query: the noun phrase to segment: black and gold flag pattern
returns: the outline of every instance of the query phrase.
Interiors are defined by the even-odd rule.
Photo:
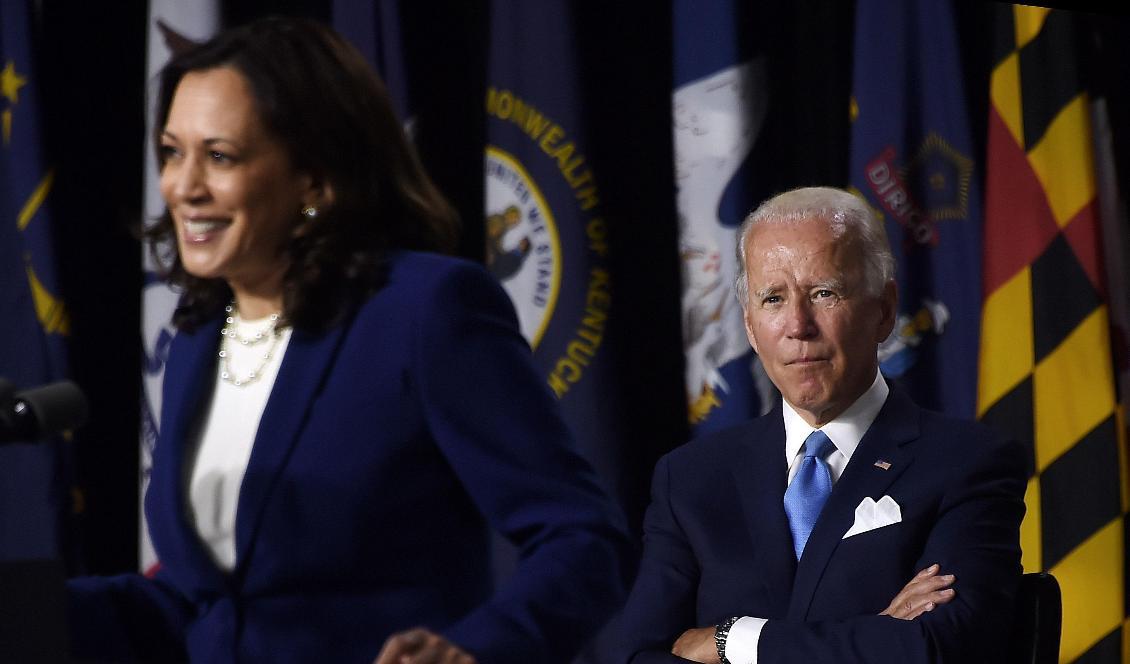
[[[984,254],[984,296],[977,413],[985,421],[1032,445],[1032,473],[1026,496],[1027,514],[1021,531],[1024,571],[1050,570],[1060,582],[1063,595],[1061,662],[1127,662],[1130,643],[1126,633],[1125,555],[1126,474],[1111,355],[1108,305],[1102,269],[1088,98],[1075,63],[1076,37],[1072,14],[1035,7],[1002,5],[998,16],[989,123]]]

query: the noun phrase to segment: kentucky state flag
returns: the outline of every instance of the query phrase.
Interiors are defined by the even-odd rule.
[[[590,167],[573,34],[571,3],[557,0],[541,3],[495,2],[491,5],[486,104],[488,144],[484,153],[486,264],[514,301],[522,332],[532,347],[535,361],[581,446],[605,478],[617,478],[618,455],[616,377],[611,369],[606,331],[617,298],[610,270],[609,220],[603,214],[599,175]]]
[[[738,38],[750,31],[740,23],[740,1],[701,3],[690,0],[677,0],[673,3],[674,83],[672,102],[680,261],[682,266],[683,338],[689,423],[699,433],[749,419],[770,405],[772,388],[748,342],[741,307],[734,294],[734,279],[741,269],[735,254],[737,228],[758,202],[751,189],[745,167],[767,111],[765,61],[745,54]]]
[[[853,82],[850,178],[852,186],[862,194],[883,220],[898,265],[899,313],[895,330],[879,350],[882,373],[903,385],[920,404],[968,419],[975,416],[981,285],[981,177],[974,159],[962,85],[961,66],[949,0],[861,0],[857,3]]]
[[[36,87],[38,83],[32,58],[30,0],[1,0],[0,5],[0,375],[22,390],[66,377],[65,338],[71,326],[60,295],[53,258],[52,224],[48,208],[54,175],[41,158]],[[57,464],[59,451],[51,444],[30,445],[17,444],[0,446],[0,560],[50,558],[59,554],[58,533],[62,493]]]

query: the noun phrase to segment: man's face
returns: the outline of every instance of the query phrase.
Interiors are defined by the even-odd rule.
[[[879,296],[867,295],[864,278],[864,260],[861,244],[849,230],[838,240],[824,219],[810,218],[797,223],[763,223],[753,227],[746,238],[746,273],[750,289],[744,317],[748,339],[763,363],[768,374],[787,402],[811,425],[820,426],[840,414],[870,386],[877,368],[877,345],[891,333],[895,317],[896,291],[893,283],[888,284]]]

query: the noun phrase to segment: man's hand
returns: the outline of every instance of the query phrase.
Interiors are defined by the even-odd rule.
[[[715,637],[716,628],[712,626],[687,630],[677,639],[672,648],[672,654],[690,660],[704,664],[720,664]]]
[[[422,628],[417,628],[394,634],[387,639],[374,664],[477,664],[474,658],[441,636]]]
[[[947,603],[955,597],[955,591],[950,587],[956,579],[953,575],[939,575],[940,568],[938,564],[934,564],[918,573],[895,597],[887,608],[879,615],[886,615],[906,620],[912,620],[927,612],[931,611],[939,605]]]

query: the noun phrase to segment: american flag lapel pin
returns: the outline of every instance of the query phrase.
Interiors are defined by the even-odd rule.
[[[882,459],[878,459],[874,464],[874,466],[881,469],[885,471],[891,469],[891,463]]]

